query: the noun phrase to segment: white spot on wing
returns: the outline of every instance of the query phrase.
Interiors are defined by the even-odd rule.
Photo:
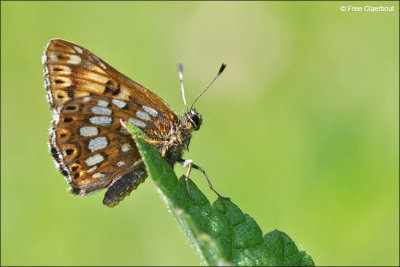
[[[105,148],[108,144],[107,138],[105,137],[96,137],[98,138],[91,139],[89,142],[88,147],[91,151],[92,152],[97,151],[97,150]]]
[[[158,116],[158,112],[154,109],[150,107],[143,105],[142,107],[145,111],[151,115],[151,116],[156,117]]]
[[[140,111],[137,111],[136,113],[137,117],[143,120],[148,121],[150,120],[150,117],[148,113]]]
[[[86,102],[90,101],[92,99],[89,97],[84,97],[83,101]]]
[[[74,49],[80,54],[82,54],[83,53],[82,49],[76,46],[74,46]]]
[[[142,161],[144,160],[141,159],[137,160],[137,161],[133,163],[131,167],[135,167],[140,164],[144,162]]]
[[[113,99],[112,102],[117,106],[120,108],[124,108],[126,105],[127,104],[123,101],[115,99]]]
[[[68,61],[67,62],[67,63],[74,64],[80,64],[81,62],[81,57],[77,55],[70,55],[70,57]]]
[[[97,64],[100,65],[101,68],[106,69],[106,67],[104,63],[97,57],[93,55],[92,56],[92,57]]]
[[[129,135],[129,133],[126,128],[122,127],[120,129],[120,133],[124,134],[125,135]]]
[[[87,173],[90,173],[96,170],[98,166],[95,166],[93,167],[88,170],[87,169]]]
[[[86,162],[87,166],[92,166],[97,164],[103,161],[104,159],[103,155],[97,154],[93,156],[88,158],[85,162]]]
[[[98,129],[96,127],[88,126],[84,126],[86,127],[81,127],[80,130],[80,135],[86,137],[90,136],[94,136],[98,135]]]
[[[127,143],[126,143],[122,145],[121,148],[122,152],[126,152],[130,150],[131,150],[131,146]]]
[[[128,121],[129,123],[134,124],[134,125],[142,128],[146,127],[146,124],[143,122],[134,118],[130,118]]]
[[[101,116],[93,116],[95,117],[91,117],[90,120],[91,123],[94,124],[105,126],[110,126],[111,122],[112,124],[112,119],[111,117]]]
[[[101,179],[105,177],[105,175],[101,173],[96,173],[92,175],[92,178],[100,178]]]
[[[118,167],[120,167],[126,164],[125,163],[124,161],[119,161],[117,164]]]
[[[50,57],[51,61],[58,61],[58,56],[55,54],[51,54]]]
[[[103,107],[107,107],[109,103],[107,101],[99,100],[98,103],[98,105]]]
[[[91,108],[91,111],[96,114],[105,115],[111,115],[112,113],[113,112],[109,109],[104,107],[101,107],[95,106]]]

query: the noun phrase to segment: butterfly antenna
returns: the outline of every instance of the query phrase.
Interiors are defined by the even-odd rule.
[[[217,74],[204,90],[200,93],[194,101],[190,108],[191,111],[194,105],[197,101],[208,89],[215,81],[220,75],[223,72],[227,65],[227,63],[223,63],[220,68]]]
[[[184,90],[183,75],[183,69],[182,64],[180,61],[178,64],[178,69],[179,73],[180,83],[184,104],[187,110],[188,113],[189,111],[189,110],[187,106]]]

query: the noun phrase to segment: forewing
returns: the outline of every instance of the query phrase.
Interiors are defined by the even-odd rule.
[[[160,136],[164,136],[168,134],[174,126],[179,123],[179,119],[173,110],[158,96],[143,86],[127,77],[85,48],[76,44],[60,39],[52,39],[47,46],[44,53],[43,60],[45,76],[45,85],[47,89],[47,96],[54,114],[59,114],[64,104],[73,99],[81,98],[94,95],[107,97],[123,101],[130,101],[142,107],[149,114],[158,118],[153,122],[159,130]]]

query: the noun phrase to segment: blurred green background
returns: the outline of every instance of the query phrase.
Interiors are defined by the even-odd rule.
[[[110,209],[101,204],[105,191],[80,199],[66,192],[68,185],[55,168],[47,147],[51,115],[45,96],[41,59],[46,43],[52,38],[61,38],[83,45],[126,75],[148,87],[168,102],[179,115],[184,111],[180,90],[176,63],[184,62],[186,95],[189,103],[211,79],[223,61],[229,63],[226,71],[196,105],[205,118],[202,129],[194,135],[189,152],[185,155],[207,170],[215,187],[221,194],[230,196],[241,209],[256,219],[265,234],[276,228],[287,233],[297,244],[311,254],[317,265],[399,265],[399,169],[399,105],[399,6],[398,2],[347,2],[340,2],[115,2],[1,2],[1,257],[1,265],[199,265],[201,260],[173,217],[168,212],[150,179],[143,184],[117,207]],[[395,12],[340,12],[341,6],[395,6]],[[214,202],[215,197],[199,172],[192,172],[192,178]],[[177,165],[177,175],[183,174],[186,170]]]

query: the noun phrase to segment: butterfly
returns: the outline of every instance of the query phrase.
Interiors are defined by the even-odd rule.
[[[219,197],[224,198],[214,190],[205,171],[190,160],[181,159],[183,152],[188,149],[192,132],[199,130],[202,123],[202,116],[193,108],[194,104],[223,71],[227,64],[223,63],[217,75],[195,100],[189,109],[185,101],[182,74],[182,65],[178,64],[182,93],[186,109],[182,116],[178,116],[164,100],[150,90],[121,73],[84,47],[62,39],[52,39],[46,46],[42,59],[44,70],[45,86],[47,90],[47,99],[53,115],[52,125],[50,131],[49,148],[56,165],[69,183],[71,192],[80,196],[107,188],[103,201],[106,206],[114,207],[142,183],[148,175],[145,166],[132,137],[119,121],[126,121],[141,129],[148,137],[148,142],[154,144],[171,167],[177,162],[189,167],[186,177],[187,183],[191,168],[199,169],[208,180],[210,187]],[[193,198],[186,183],[189,196]]]

